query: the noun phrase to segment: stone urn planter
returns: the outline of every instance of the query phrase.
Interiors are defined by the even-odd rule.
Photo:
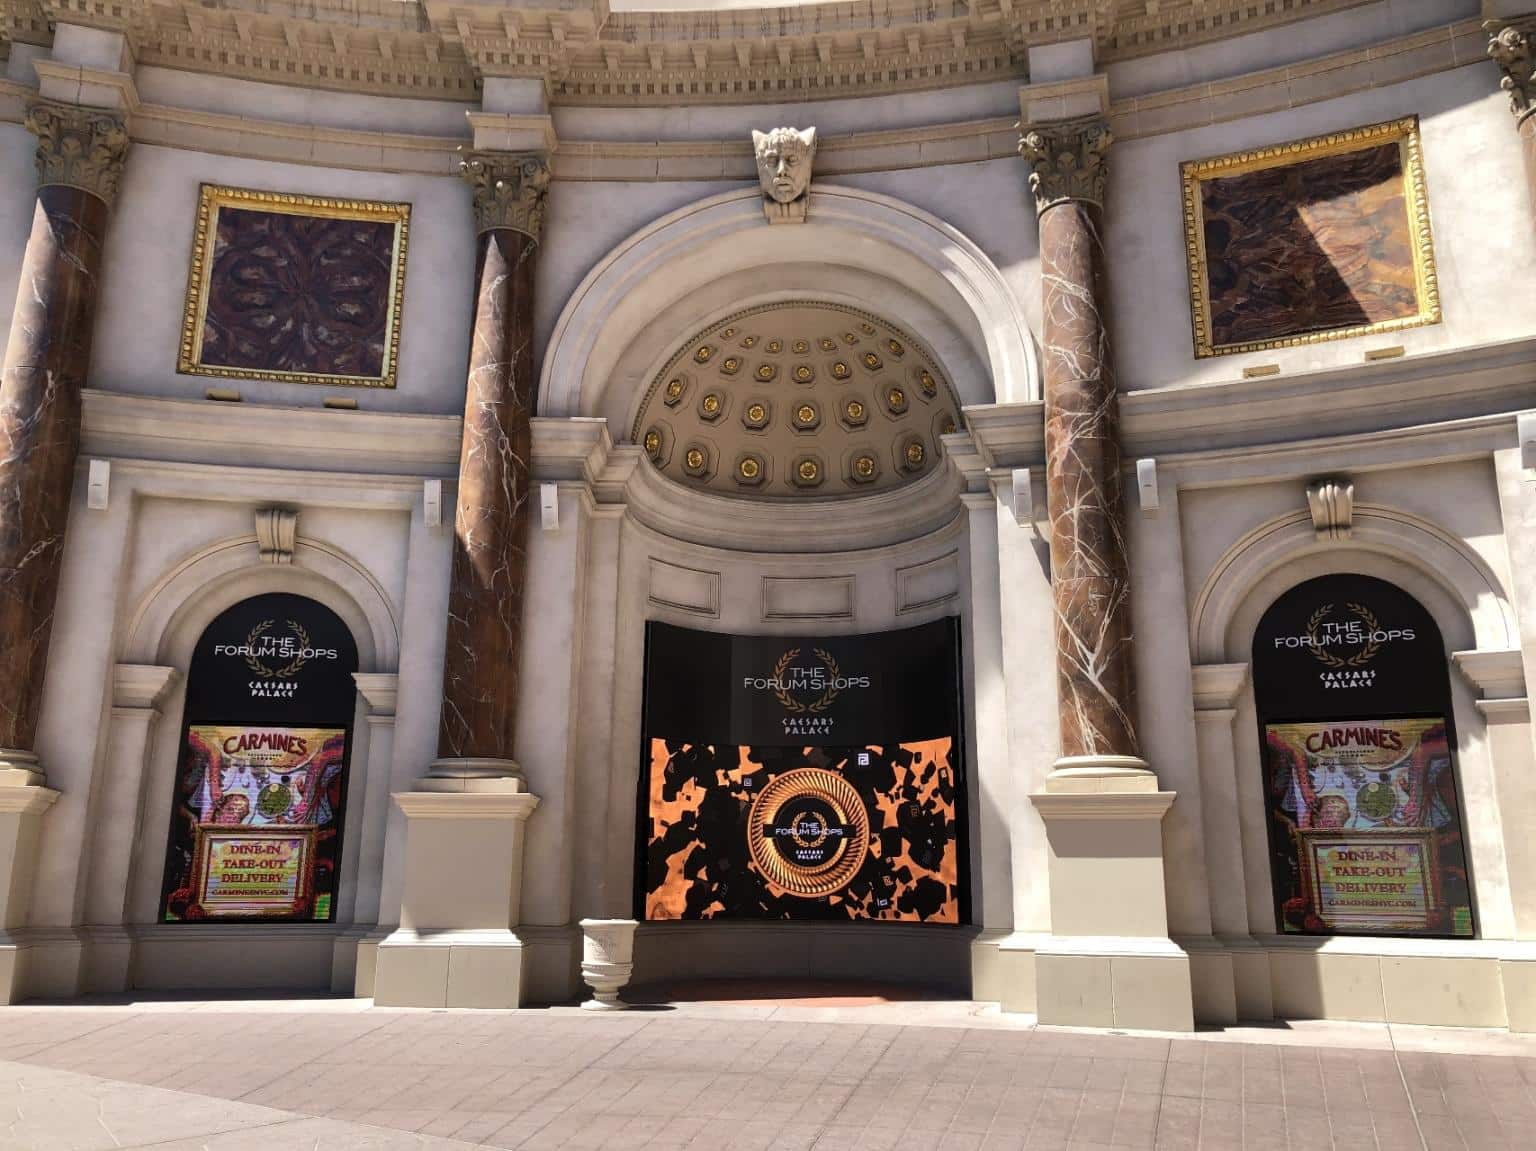
[[[628,1006],[618,998],[618,993],[628,982],[633,970],[633,945],[637,921],[625,919],[584,919],[579,922],[583,933],[583,958],[581,968],[584,981],[592,988],[595,997],[582,1003],[582,1008],[593,1010],[622,1010]]]

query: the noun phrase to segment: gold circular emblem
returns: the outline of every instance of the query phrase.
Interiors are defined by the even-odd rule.
[[[802,364],[796,367],[794,373],[796,380],[800,382],[808,382],[812,380],[814,374],[812,367]]]
[[[766,409],[762,403],[753,403],[747,408],[746,415],[749,420],[755,422],[760,422],[766,419],[767,414]]]
[[[806,354],[809,350],[809,342],[803,339],[793,341],[792,349],[795,354]]]
[[[773,379],[776,373],[775,367],[769,363],[764,363],[759,365],[756,371],[756,377],[762,381],[769,381]]]
[[[650,430],[645,434],[643,443],[647,453],[653,457],[657,456],[660,451],[662,443],[662,438],[658,431]]]
[[[668,398],[675,399],[681,395],[683,390],[683,383],[680,378],[672,378],[666,386],[666,394]]]
[[[749,349],[755,346],[757,342],[757,336],[746,336],[741,342],[742,347]]]
[[[904,354],[904,348],[899,342],[893,339],[889,339],[886,345],[889,351],[893,354],[899,357]]]
[[[736,334],[736,330],[734,327],[730,327],[722,331],[722,338],[730,339]]]
[[[865,409],[860,401],[856,400],[850,400],[846,406],[845,412],[848,419],[856,421],[863,419]]]
[[[850,331],[843,333],[842,337],[845,343],[849,345],[853,345],[859,342],[858,336]]]
[[[879,357],[874,352],[868,352],[863,356],[863,361],[868,369],[873,371],[880,369],[883,365]]]
[[[861,478],[869,478],[874,475],[876,466],[874,458],[865,454],[855,459],[854,468],[855,474]]]
[[[742,478],[750,480],[755,479],[759,476],[761,468],[759,463],[754,457],[742,458],[738,466],[738,471]]]
[[[775,339],[769,341],[765,346],[765,351],[770,354],[779,354],[782,350],[782,341]]]
[[[906,403],[906,398],[904,392],[899,388],[891,388],[887,394],[887,400],[890,407],[898,409],[904,407]]]
[[[956,425],[954,419],[947,414],[941,420],[939,431],[941,435],[946,435],[954,433],[956,429]]]
[[[914,440],[907,444],[905,450],[905,457],[908,464],[914,467],[920,466],[925,458],[925,448],[921,442]]]
[[[796,410],[796,417],[798,421],[803,424],[811,423],[816,418],[816,411],[810,404],[803,404]]]
[[[814,481],[819,476],[819,468],[817,464],[814,460],[807,459],[800,462],[797,469],[800,479],[807,482]]]
[[[694,355],[695,360],[700,363],[704,363],[709,361],[713,354],[713,350],[710,346],[706,345],[698,348]]]
[[[850,373],[850,368],[845,362],[837,361],[832,365],[832,373],[835,378],[844,379],[848,377]]]
[[[820,348],[824,351],[832,351],[836,349],[836,342],[829,337],[823,337],[818,341]]]
[[[860,325],[862,331],[869,335],[873,335],[877,332],[874,326],[866,322]]]
[[[686,452],[685,462],[688,468],[695,470],[699,470],[703,468],[706,462],[704,453],[700,449],[694,448]]]
[[[773,779],[753,800],[748,819],[749,851],[753,864],[770,883],[787,894],[804,898],[819,898],[836,892],[854,879],[867,857],[869,842],[869,814],[857,791],[844,776],[829,770],[808,767],[791,770]]]
[[[704,413],[710,415],[716,414],[720,411],[721,405],[721,401],[718,395],[712,393],[705,396],[701,403],[701,407]]]
[[[932,396],[936,393],[936,385],[933,377],[929,372],[923,371],[920,376],[920,385],[925,394]]]
[[[739,370],[741,362],[739,358],[732,356],[723,360],[721,366],[721,370],[728,374],[732,374]]]

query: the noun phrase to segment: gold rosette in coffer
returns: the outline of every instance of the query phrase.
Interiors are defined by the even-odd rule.
[[[760,872],[773,884],[789,895],[811,898],[826,896],[849,884],[865,860],[869,839],[869,815],[855,788],[842,776],[832,771],[810,767],[794,769],[774,778],[753,800],[748,823],[750,856]]]

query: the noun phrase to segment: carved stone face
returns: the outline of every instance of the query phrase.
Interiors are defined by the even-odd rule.
[[[760,182],[764,193],[777,203],[786,204],[802,196],[808,189],[811,177],[811,169],[816,143],[816,131],[814,127],[803,131],[791,128],[779,128],[767,133],[752,131]]]

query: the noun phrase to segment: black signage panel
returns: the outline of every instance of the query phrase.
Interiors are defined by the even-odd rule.
[[[655,623],[648,625],[647,731],[653,734],[681,733],[701,742],[786,746],[830,742],[853,743],[914,737],[958,728],[959,668],[955,621],[947,619],[909,629],[852,636],[793,637],[720,635]]]
[[[762,637],[704,633],[658,623],[648,625],[636,915],[648,920],[721,918],[879,920],[962,923],[967,915],[958,620],[948,619],[901,631],[852,636]]]
[[[161,918],[165,921],[332,921],[339,868],[358,654],[352,636],[338,615],[313,600],[289,594],[269,594],[242,601],[218,616],[199,639],[189,671],[181,748],[163,884]]]
[[[1252,669],[1256,694],[1267,714],[1278,719],[1301,717],[1313,719],[1371,713],[1402,714],[1438,713],[1445,708],[1448,695],[1447,665],[1440,634],[1431,616],[1415,599],[1389,582],[1361,575],[1342,573],[1304,582],[1280,597],[1264,615],[1254,640]]]
[[[1261,620],[1254,639],[1252,668],[1260,731],[1273,880],[1280,931],[1298,934],[1471,936],[1474,922],[1453,751],[1455,744],[1446,653],[1435,621],[1417,601],[1389,582],[1345,573],[1306,581],[1279,598]]]

